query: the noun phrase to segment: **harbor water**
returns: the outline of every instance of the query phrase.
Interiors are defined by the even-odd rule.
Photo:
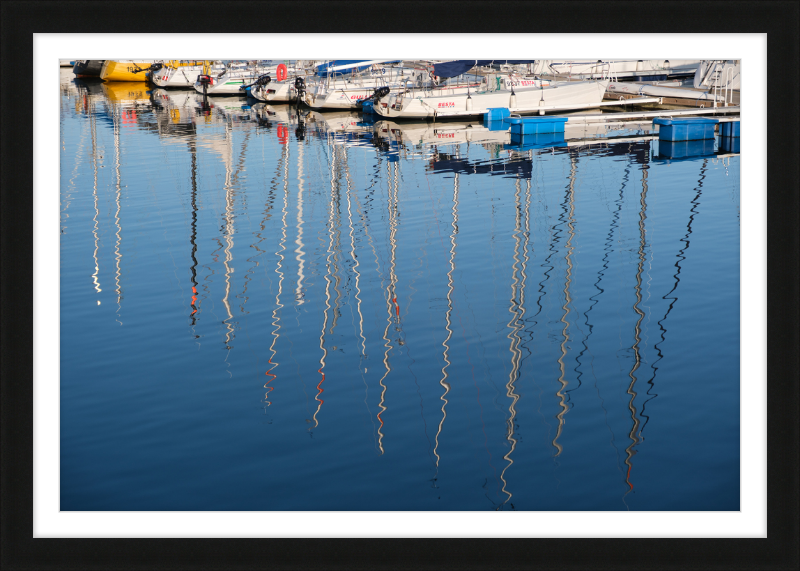
[[[718,139],[688,158],[665,153],[650,126],[586,128],[585,138],[525,144],[480,123],[397,123],[366,120],[356,112],[314,112],[287,105],[263,105],[241,96],[206,99],[192,90],[164,91],[146,85],[80,81],[66,68],[60,74],[60,510],[260,510],[264,511],[531,510],[738,510],[740,488],[739,155]]]

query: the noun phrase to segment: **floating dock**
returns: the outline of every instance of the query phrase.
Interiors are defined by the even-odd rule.
[[[666,109],[654,111],[650,111],[590,114],[562,115],[568,118],[569,122],[604,122],[608,120],[614,121],[618,120],[684,116],[691,115],[740,114],[740,106],[735,107],[702,108],[696,109]],[[739,117],[728,119],[733,121]],[[719,117],[720,122],[725,118]]]

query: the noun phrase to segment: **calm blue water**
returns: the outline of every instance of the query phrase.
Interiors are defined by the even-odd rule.
[[[511,146],[508,134],[465,124],[362,124],[358,114],[297,112],[287,106],[250,107],[244,98],[216,98],[204,107],[193,92],[147,92],[143,85],[78,84],[62,71],[60,192],[61,412],[61,510],[739,510],[739,157],[721,154],[686,160],[664,160],[648,126],[614,133],[630,138],[527,149]]]

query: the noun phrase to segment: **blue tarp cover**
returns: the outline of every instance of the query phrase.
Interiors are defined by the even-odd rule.
[[[335,67],[359,63],[372,60],[336,60],[328,63],[321,64],[315,67],[317,71],[316,75],[320,77],[326,77],[330,73],[326,70],[330,67]],[[356,73],[370,67],[369,65],[351,68],[350,69],[331,72],[335,75],[342,75]],[[381,65],[390,65],[399,62],[400,60],[393,62],[386,62]]]
[[[460,75],[477,66],[488,66],[494,64],[525,64],[534,63],[536,60],[455,60],[453,61],[445,62],[434,64],[434,75],[443,78],[448,78]]]

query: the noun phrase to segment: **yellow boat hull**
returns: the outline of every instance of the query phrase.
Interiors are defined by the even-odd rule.
[[[147,71],[135,71],[149,69],[154,61],[114,60],[106,60],[100,72],[100,79],[111,82],[115,81],[128,82],[144,82],[148,80]],[[192,61],[170,60],[163,64],[175,68],[185,66],[198,65],[202,65],[204,61]]]
[[[135,71],[149,69],[153,62],[124,60],[122,61],[106,60],[102,67],[100,74],[100,78],[109,82],[143,82],[147,81],[146,71]]]

